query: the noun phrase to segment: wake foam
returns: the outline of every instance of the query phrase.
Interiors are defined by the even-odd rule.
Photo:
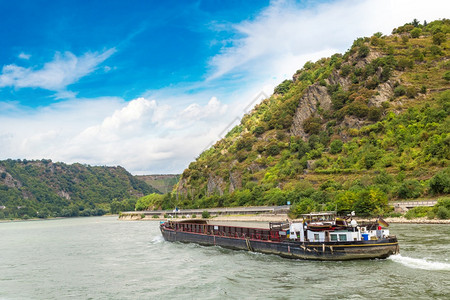
[[[159,236],[155,236],[152,240],[151,243],[155,244],[160,243],[164,241],[164,239],[160,234]]]
[[[393,255],[388,258],[391,260],[400,263],[405,266],[416,269],[431,270],[441,270],[450,271],[450,263],[438,262],[428,261],[424,259],[405,257],[404,257],[399,254],[395,255]]]

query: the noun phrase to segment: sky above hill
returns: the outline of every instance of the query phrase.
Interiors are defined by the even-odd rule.
[[[76,162],[94,165],[121,165],[134,174],[181,173],[200,153],[226,134],[257,103],[272,93],[275,86],[291,76],[307,62],[345,52],[356,38],[379,32],[389,35],[392,29],[416,18],[421,22],[445,18],[450,10],[450,1],[362,0],[319,1],[236,1],[232,0],[162,1],[141,0],[15,1],[0,0],[0,159],[48,159],[70,163]]]

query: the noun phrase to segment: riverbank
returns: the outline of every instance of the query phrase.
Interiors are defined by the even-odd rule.
[[[251,215],[248,214],[244,215],[221,215],[210,218],[209,220],[214,221],[247,222],[283,222],[287,220],[292,221],[287,214],[259,214]],[[409,220],[403,217],[397,217],[393,218],[384,218],[386,222],[390,223],[405,224],[450,224],[450,220],[431,219],[423,218],[418,218]],[[168,219],[160,217],[156,218],[149,216],[144,216],[137,214],[132,215],[128,214],[119,216],[119,220],[128,221],[159,221]],[[369,221],[369,219],[355,218],[358,221]],[[181,221],[186,218],[176,218]]]

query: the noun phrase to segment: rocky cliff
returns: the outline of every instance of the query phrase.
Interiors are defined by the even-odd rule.
[[[183,173],[175,190],[180,195],[182,206],[199,205],[213,206],[222,205],[269,204],[277,202],[275,195],[282,199],[285,192],[302,188],[310,191],[307,197],[311,198],[314,190],[323,194],[323,202],[334,201],[337,196],[356,186],[365,189],[375,189],[387,198],[411,198],[434,193],[428,182],[438,173],[448,168],[449,155],[449,97],[450,63],[447,37],[450,31],[450,20],[441,20],[424,25],[416,24],[406,24],[395,29],[390,36],[377,33],[370,37],[358,38],[347,52],[314,62],[307,62],[290,80],[286,80],[276,87],[273,95],[259,104],[234,128],[225,137],[203,153]],[[390,181],[391,187],[385,186]]]

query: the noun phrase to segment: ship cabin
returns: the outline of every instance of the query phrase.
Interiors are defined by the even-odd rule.
[[[307,241],[312,242],[345,242],[369,240],[375,240],[389,236],[389,229],[383,229],[377,222],[358,224],[355,220],[351,219],[351,216],[344,218],[337,217],[335,212],[319,212],[319,213],[302,214],[302,222],[291,222],[288,234],[290,239],[293,240],[303,242]]]

